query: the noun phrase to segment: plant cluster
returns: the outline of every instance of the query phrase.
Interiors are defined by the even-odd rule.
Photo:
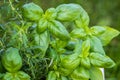
[[[46,76],[46,80],[103,80],[103,77],[101,72],[99,68],[111,68],[115,66],[115,62],[109,57],[106,55],[103,46],[106,46],[112,39],[118,35],[119,35],[119,31],[116,30],[107,26],[95,26],[89,27],[89,21],[90,21],[89,17],[87,13],[80,5],[72,3],[68,4],[62,4],[58,6],[55,8],[50,8],[48,9],[44,12],[42,8],[39,6],[33,3],[29,3],[22,6],[22,15],[23,19],[20,24],[18,21],[17,24],[13,22],[11,23],[12,27],[8,28],[9,29],[5,36],[11,36],[8,38],[10,41],[6,40],[8,39],[3,40],[7,42],[6,49],[1,57],[2,63],[4,67],[8,72],[2,76],[3,80],[7,80],[8,78],[11,80],[30,80],[30,76],[32,80],[39,80],[43,78],[37,78],[41,72],[41,71],[45,71],[47,72]],[[39,67],[44,67],[40,65],[43,63],[41,62],[42,60],[46,63],[45,70],[40,70]],[[22,68],[22,61],[24,62]],[[20,69],[24,71],[19,71]],[[22,57],[19,56],[21,55]],[[27,73],[30,72],[32,73]]]

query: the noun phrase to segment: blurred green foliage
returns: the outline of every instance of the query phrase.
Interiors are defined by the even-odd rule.
[[[18,13],[13,9],[12,10],[10,3],[9,4],[9,0],[5,0],[0,0],[0,26],[1,30],[0,28],[0,33],[2,33],[5,28],[3,27],[6,25],[11,21],[18,20],[19,15],[16,15],[16,14],[21,13],[20,10],[21,6],[26,3],[33,2],[39,5],[45,10],[50,7],[55,7],[59,5],[59,4],[66,3],[77,3],[81,5],[88,13],[90,17],[91,21],[90,19],[90,26],[95,25],[107,25],[119,30],[120,32],[120,0],[10,0],[10,2],[11,1],[14,7],[18,12]],[[108,45],[108,47],[105,47],[107,55],[111,57],[116,63],[117,64],[116,67],[115,67],[111,69],[105,69],[105,72],[106,80],[119,80],[120,78],[120,48],[119,50],[120,46],[120,34],[118,37],[113,40],[112,40],[111,44]],[[2,35],[2,34],[0,34],[0,38]]]

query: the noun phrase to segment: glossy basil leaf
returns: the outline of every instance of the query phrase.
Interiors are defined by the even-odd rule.
[[[70,76],[71,76],[72,80],[89,80],[90,76],[89,77],[89,72],[86,68],[82,67],[79,67],[77,68],[72,72]]]
[[[112,39],[120,34],[120,32],[119,31],[114,29],[107,26],[103,27],[106,29],[104,33],[100,35],[98,35],[99,38],[104,46],[106,46]]]
[[[30,80],[30,76],[24,72],[22,71],[18,71],[20,72],[12,73],[7,72],[3,78],[3,80],[9,80],[7,79],[12,80]]]
[[[69,40],[70,38],[70,36],[68,32],[64,26],[58,21],[54,21],[56,20],[52,21],[49,27],[48,28],[51,33],[55,36],[62,40]]]
[[[90,80],[104,80],[103,75],[99,68],[93,67],[89,70],[90,78]]]
[[[93,36],[90,38],[91,42],[91,51],[94,52],[99,53],[105,55],[105,54],[101,41],[99,40],[100,39],[94,36]]]
[[[60,5],[56,8],[57,12],[57,19],[63,21],[72,21],[76,19],[77,19],[77,16],[78,18],[80,14],[80,10],[81,10],[79,5],[77,4],[64,4]]]
[[[77,38],[81,38],[79,39],[84,38],[85,38],[86,34],[87,33],[83,30],[85,29],[81,29],[77,28],[75,29],[70,33],[72,37]]]
[[[61,62],[61,66],[67,69],[71,69],[71,70],[76,68],[80,63],[80,58],[78,58],[78,54],[69,54],[71,55],[66,55],[62,56],[64,55],[60,56]]]
[[[115,66],[115,62],[107,56],[105,55],[104,55],[97,53],[90,53],[90,60],[92,65],[98,67],[111,68]]]
[[[19,56],[19,52],[18,49],[10,47],[11,48],[8,48],[5,52],[2,57],[2,63],[6,70],[10,72],[15,72],[19,70],[22,66],[22,60],[20,54]]]
[[[36,47],[37,45],[39,50],[40,48],[40,50],[39,54],[41,51],[41,57],[44,57],[45,54],[49,44],[50,38],[49,33],[46,31],[41,34],[40,35],[36,33],[34,35],[34,40]]]
[[[49,71],[48,76],[47,74],[47,79],[45,80],[57,80],[57,76],[55,72],[56,71]]]
[[[49,24],[48,24],[47,20],[46,20],[42,18],[42,19],[39,20],[36,30],[38,34],[40,34],[44,32],[47,28]]]
[[[90,19],[89,21],[89,17],[86,11],[80,6],[80,13],[79,17],[75,20],[76,27],[81,28],[83,28],[88,27]]]
[[[57,13],[55,8],[50,8],[48,9],[47,9],[44,16],[43,15],[44,19],[45,19],[49,21],[53,20],[57,17]]]
[[[36,21],[40,19],[43,13],[43,11],[41,7],[33,3],[30,3],[23,5],[22,10],[23,16],[28,19],[34,21]]]
[[[94,26],[90,28],[90,30],[92,34],[93,35],[97,36],[100,35],[106,31],[106,29],[104,27],[100,26]]]
[[[86,68],[90,68],[91,66],[89,57],[84,57],[86,58],[82,58],[81,61],[81,65],[85,67]]]
[[[82,47],[81,53],[83,54],[80,54],[80,57],[87,57],[89,55],[90,45],[90,39],[89,38],[85,40],[84,42],[83,40]]]
[[[61,67],[57,69],[59,70],[57,71],[59,71],[61,75],[67,76],[72,73],[73,70]]]

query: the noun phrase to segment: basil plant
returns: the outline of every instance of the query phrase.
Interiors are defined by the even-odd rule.
[[[46,76],[46,80],[103,80],[103,77],[101,72],[99,68],[111,68],[115,66],[115,62],[108,56],[107,56],[105,51],[103,47],[110,43],[110,42],[114,37],[118,36],[120,32],[119,31],[108,26],[98,26],[100,25],[94,26],[89,26],[90,19],[87,13],[80,5],[72,3],[68,4],[62,4],[58,6],[55,8],[50,8],[45,11],[38,5],[34,3],[27,3],[22,6],[22,16],[24,20],[27,23],[25,24],[30,23],[26,31],[32,28],[32,30],[28,33],[30,36],[25,43],[26,44],[31,47],[26,47],[32,49],[31,53],[32,52],[36,55],[38,54],[40,58],[47,58],[50,60],[46,63],[50,64],[48,66],[48,71]],[[8,72],[4,75],[3,80],[14,80],[30,80],[30,76],[24,72],[20,70],[22,66],[22,60],[19,54],[18,49],[14,48],[8,48],[5,52],[5,53],[2,57],[2,61],[3,65],[7,71]],[[32,26],[35,25],[34,27]]]
[[[44,57],[47,57],[51,59],[50,62],[48,74],[46,80],[103,80],[102,75],[102,74],[99,68],[111,68],[115,66],[115,62],[108,56],[106,54],[103,48],[105,46],[115,37],[119,35],[119,31],[116,30],[108,26],[95,26],[89,27],[89,23],[90,21],[89,17],[87,13],[80,5],[72,3],[68,4],[62,4],[58,6],[55,8],[50,8],[48,9],[44,12],[41,7],[33,3],[28,3],[23,6],[23,15],[26,20],[35,22],[37,25],[35,29],[36,34],[33,36],[37,35],[40,36],[38,41],[37,39],[35,43],[40,42],[39,46],[43,46],[44,53]],[[66,25],[65,23],[71,24],[69,23],[73,22],[72,29],[71,31],[70,29],[71,27]],[[46,34],[47,32],[47,37],[42,34]]]

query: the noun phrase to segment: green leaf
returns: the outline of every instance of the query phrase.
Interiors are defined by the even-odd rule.
[[[90,36],[91,44],[91,51],[94,52],[99,53],[105,55],[105,52],[102,45],[101,41],[99,40],[100,39],[94,36],[92,36],[91,38]]]
[[[76,40],[76,43],[75,48],[72,54],[66,55],[60,55],[61,62],[61,66],[64,68],[72,70],[76,68],[80,63],[80,60],[79,55],[81,54],[81,50],[82,44],[81,46],[82,41]]]
[[[6,70],[10,72],[15,72],[19,70],[22,66],[22,60],[20,54],[19,56],[19,52],[18,49],[10,47],[11,48],[8,48],[2,56],[2,63]]]
[[[78,58],[78,54],[72,53],[74,54],[66,55],[61,55],[60,58],[61,59],[61,63],[60,63],[63,68],[70,69],[72,70],[76,68],[80,63],[80,58]]]
[[[57,75],[56,75],[55,71],[49,71],[48,76],[47,74],[47,79],[45,80],[56,80],[57,79]]]
[[[17,72],[16,76],[19,77],[20,80],[30,80],[30,76],[24,72],[22,71],[18,71],[20,72]]]
[[[92,34],[93,35],[98,36],[105,32],[107,30],[103,27],[99,26],[94,26],[90,28],[90,30]]]
[[[119,31],[114,29],[107,26],[103,27],[106,29],[104,33],[100,35],[98,35],[99,38],[104,46],[106,46],[112,39],[120,34],[120,32]]]
[[[115,66],[115,62],[107,56],[105,55],[104,55],[97,53],[90,53],[90,60],[92,65],[98,67],[111,68]]]
[[[90,68],[91,66],[89,57],[84,57],[86,58],[82,58],[81,61],[81,65],[85,67],[86,68]]]
[[[61,76],[61,80],[69,80],[67,77],[63,76]]]
[[[57,13],[55,8],[49,8],[49,10],[48,8],[43,16],[43,18],[49,21],[53,20],[57,17]]]
[[[30,80],[30,76],[24,72],[22,71],[18,71],[20,72],[12,73],[7,72],[3,78],[2,80]]]
[[[62,40],[69,40],[70,38],[70,36],[68,32],[64,26],[58,21],[55,21],[55,20],[51,22],[49,27],[48,28],[51,33],[55,36]]]
[[[72,72],[70,76],[72,79],[73,80],[89,80],[90,76],[89,75],[89,71],[83,67],[79,67],[77,68]]]
[[[42,19],[39,20],[36,30],[38,34],[40,34],[44,32],[47,28],[49,24],[48,24],[47,20],[46,20],[42,18]]]
[[[75,20],[76,27],[81,28],[83,28],[88,27],[90,19],[89,21],[89,17],[86,11],[80,6],[80,13],[79,17]]]
[[[82,52],[82,45],[83,41],[81,40],[77,40],[76,43],[74,51],[75,54],[80,55]]]
[[[78,38],[82,39],[86,37],[86,31],[85,33],[84,29],[81,29],[77,28],[75,29],[70,33],[72,37],[77,38]]]
[[[23,5],[22,10],[23,16],[28,19],[32,21],[36,21],[40,19],[43,13],[43,11],[41,7],[33,3],[30,3]]]
[[[47,49],[49,45],[50,37],[48,32],[46,31],[41,34],[40,35],[35,32],[34,37],[35,46],[39,46],[38,49],[40,50],[39,54],[41,51],[41,57],[44,57]]]
[[[99,68],[93,67],[89,70],[90,78],[90,80],[104,80],[103,77],[102,73]]]
[[[73,70],[61,67],[57,69],[59,70],[57,71],[59,71],[61,75],[68,76],[70,73],[71,75],[71,73]]]
[[[8,72],[4,75],[4,76],[2,80],[9,80],[7,79],[12,80],[20,80],[18,78],[14,77],[13,78],[13,74]]]
[[[54,61],[56,59],[58,54],[56,52],[54,49],[50,48],[49,53],[49,58],[52,58]]]
[[[57,12],[57,19],[63,21],[72,21],[76,19],[77,19],[77,16],[78,18],[80,14],[80,10],[81,10],[79,5],[77,4],[64,4],[60,5],[56,8]]]
[[[90,45],[90,39],[88,37],[84,42],[83,40],[81,53],[79,56],[82,57],[87,57],[89,55]]]

